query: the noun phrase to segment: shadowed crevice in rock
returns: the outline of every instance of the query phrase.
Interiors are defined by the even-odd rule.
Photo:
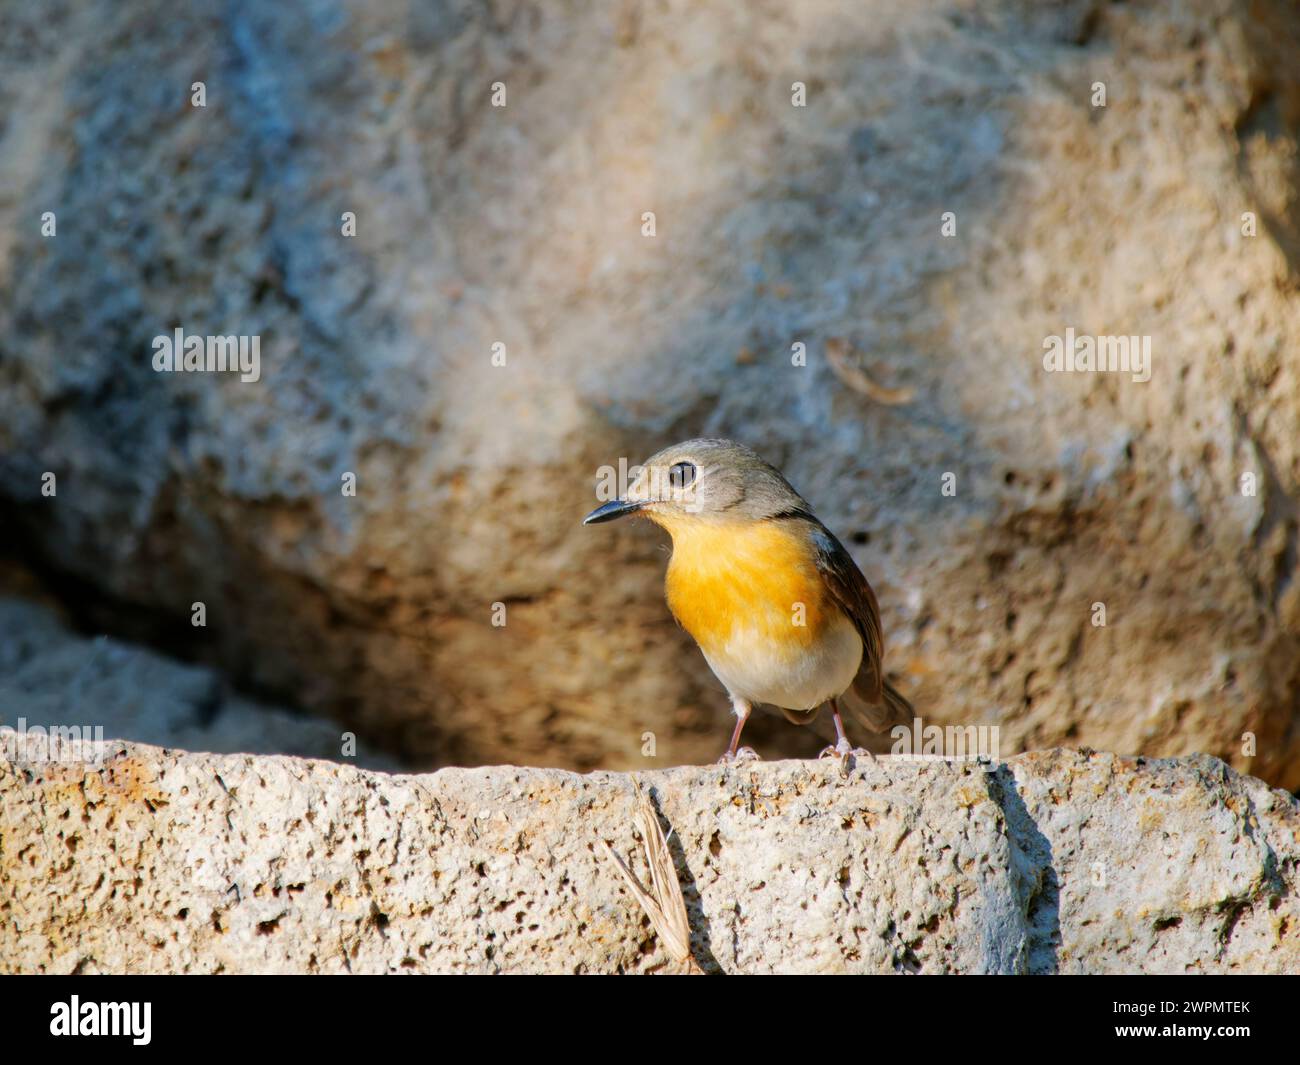
[[[674,862],[691,926],[691,948],[693,957],[706,974],[718,974],[724,972],[712,950],[712,924],[702,902],[701,894],[680,839],[660,809],[660,798],[652,788],[649,795],[666,834],[666,841]],[[701,854],[698,859],[706,863],[708,859]]]
[[[1060,917],[1060,886],[1053,860],[1051,843],[1040,831],[1022,798],[1012,771],[1003,765],[989,771],[990,793],[1002,811],[1013,848],[1013,874],[1023,893],[1021,898],[1028,935],[1024,971],[1030,974],[1053,974],[1059,971],[1057,954],[1061,940]]]
[[[1300,201],[1295,194],[1300,185],[1300,162],[1293,150],[1279,155],[1268,149],[1281,145],[1294,144],[1300,129],[1300,76],[1293,58],[1300,53],[1300,22],[1290,13],[1267,3],[1251,9],[1252,17],[1245,21],[1241,29],[1250,46],[1252,62],[1244,73],[1249,94],[1247,103],[1234,124],[1240,171],[1254,195],[1252,206],[1286,257],[1293,276],[1300,273]]]
[[[0,595],[0,726],[28,730],[75,729],[78,736],[122,740],[170,748],[201,749],[222,753],[279,754],[329,759],[372,769],[393,770],[398,763],[354,739],[349,743],[338,726],[232,689],[222,674],[207,668],[171,660],[147,648],[107,636],[86,637],[68,630],[65,616],[53,605]]]

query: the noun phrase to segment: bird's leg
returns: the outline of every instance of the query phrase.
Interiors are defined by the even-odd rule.
[[[850,755],[858,756],[864,754],[868,755],[874,762],[874,755],[869,751],[859,748],[853,748],[847,737],[841,715],[836,700],[832,698],[829,702],[837,735],[837,741],[835,745],[826,747],[820,752],[819,757],[834,757],[843,759]]]
[[[752,711],[752,703],[733,694],[732,699],[733,710],[737,719],[728,749],[718,760],[718,764],[729,764],[740,761],[757,760],[760,756],[750,747],[739,748],[738,746],[744,725]]]
[[[836,701],[832,698],[829,702],[837,737],[837,741],[834,745],[826,747],[820,752],[819,757],[823,758],[828,757],[842,758],[852,752],[852,748],[845,731],[841,715]]]

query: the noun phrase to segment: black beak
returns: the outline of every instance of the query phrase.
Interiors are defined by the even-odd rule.
[[[614,520],[635,512],[643,508],[646,503],[631,501],[615,500],[602,505],[587,515],[583,520],[582,525],[598,524]]]

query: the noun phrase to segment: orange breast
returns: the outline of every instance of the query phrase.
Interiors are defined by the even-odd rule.
[[[801,524],[793,522],[754,522],[727,524],[686,521],[666,524],[675,541],[666,579],[666,597],[672,613],[708,655],[722,649],[740,629],[773,642],[773,651],[805,649],[818,641],[837,607],[830,601]]]

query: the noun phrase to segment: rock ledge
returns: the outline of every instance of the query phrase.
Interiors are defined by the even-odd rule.
[[[105,744],[99,763],[41,761],[33,742],[8,732],[0,741],[0,970],[23,972],[646,972],[674,970],[598,842],[606,838],[644,875],[629,776],[500,766],[405,777],[286,757],[187,753],[122,742]],[[691,916],[695,953],[706,970],[729,972],[1300,972],[1300,805],[1291,797],[1205,756],[1156,761],[1052,749],[992,765],[877,760],[843,771],[837,763],[788,761],[731,767],[684,767],[639,773],[667,826]]]

